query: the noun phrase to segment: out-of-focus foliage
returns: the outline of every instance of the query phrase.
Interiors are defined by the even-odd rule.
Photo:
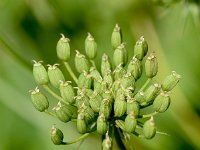
[[[11,0],[1,0],[0,3],[0,106],[1,131],[0,138],[0,149],[5,150],[12,150],[14,149],[27,150],[44,149],[42,150],[57,149],[77,149],[78,145],[56,147],[51,142],[49,134],[49,130],[52,124],[58,121],[44,114],[35,111],[30,102],[28,90],[35,87],[32,75],[31,59],[43,60],[52,64],[58,61],[55,50],[56,44],[61,32],[71,39],[72,50],[78,49],[84,51],[84,40],[89,30],[94,36],[98,45],[98,56],[95,62],[99,62],[102,53],[111,51],[110,38],[114,26],[117,22],[121,27],[123,31],[123,38],[126,43],[129,53],[133,54],[133,48],[135,41],[142,35],[144,35],[149,44],[151,51],[155,51],[159,60],[159,79],[163,80],[164,77],[171,72],[168,71],[173,69],[183,76],[180,87],[176,88],[172,98],[172,107],[163,115],[159,116],[158,124],[158,130],[166,132],[170,134],[170,136],[157,135],[154,139],[150,141],[133,137],[133,139],[129,144],[132,148],[139,149],[167,150],[168,149],[176,150],[181,149],[200,149],[200,116],[199,90],[200,78],[200,58],[200,30],[199,1],[197,0],[127,0],[77,0],[73,1],[55,0],[19,0],[15,1]],[[72,123],[68,124],[57,123],[57,124],[64,132],[66,141],[73,139],[79,135],[74,128]],[[100,149],[100,139],[97,135],[93,135],[81,145],[80,149]],[[75,51],[72,55],[74,58]],[[72,57],[70,61],[74,61]]]

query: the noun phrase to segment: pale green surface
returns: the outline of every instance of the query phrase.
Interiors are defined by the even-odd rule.
[[[177,86],[172,94],[172,104],[170,108],[166,113],[158,115],[155,119],[159,131],[168,132],[170,136],[157,135],[153,140],[138,139],[136,136],[129,144],[137,149],[163,150],[196,149],[200,149],[200,104],[199,100],[200,94],[199,89],[200,77],[200,49],[200,32],[199,15],[195,18],[188,10],[195,12],[197,5],[185,5],[179,2],[167,7],[157,5],[149,0],[109,0],[78,0],[74,1],[54,0],[45,1],[29,0],[1,0],[0,3],[0,101],[0,117],[1,121],[0,150],[33,150],[40,149],[44,150],[57,149],[77,149],[78,144],[67,146],[54,146],[50,140],[49,131],[52,124],[55,124],[64,131],[66,141],[71,140],[79,136],[73,123],[65,124],[61,123],[56,119],[36,111],[30,101],[28,90],[35,88],[36,85],[31,72],[31,59],[44,60],[46,64],[52,64],[58,62],[56,55],[56,43],[62,32],[71,39],[72,57],[75,53],[74,49],[78,49],[83,52],[84,48],[84,41],[88,31],[92,33],[98,45],[98,56],[95,62],[100,61],[102,53],[106,52],[111,56],[112,49],[110,43],[110,37],[115,24],[118,23],[122,29],[124,41],[127,42],[127,48],[129,53],[133,54],[133,47],[136,41],[141,35],[145,36],[151,51],[156,51],[159,64],[159,72],[157,80],[162,81],[166,75],[170,74],[170,70],[175,70],[183,76],[178,88]],[[100,138],[95,135],[93,135],[82,144],[80,149],[100,149]],[[50,101],[55,103],[54,99],[50,97]],[[72,64],[73,58],[69,62]]]

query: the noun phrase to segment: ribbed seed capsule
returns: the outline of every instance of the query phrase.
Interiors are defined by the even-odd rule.
[[[78,83],[77,84],[79,88],[83,88],[90,89],[92,85],[92,80],[91,75],[84,71],[79,75],[78,79]]]
[[[106,119],[103,113],[101,114],[100,114],[97,120],[97,133],[102,134],[100,135],[104,135],[105,134],[107,130],[107,126]]]
[[[140,60],[139,60],[134,56],[128,65],[127,72],[128,73],[130,73],[134,76],[135,80],[139,79],[141,77],[142,73],[142,64]]]
[[[127,114],[131,114],[129,113],[134,112],[135,117],[137,117],[139,115],[140,109],[139,103],[133,98],[132,97],[128,97],[127,100],[127,111],[126,109]]]
[[[90,69],[90,73],[91,77],[95,80],[102,80],[101,74],[98,72],[99,71],[94,68],[96,67],[91,67]]]
[[[90,98],[89,102],[91,107],[95,112],[99,112],[100,107],[102,99],[101,95],[96,92],[94,92]]]
[[[152,117],[144,123],[143,130],[144,137],[147,139],[150,139],[154,137],[156,133],[156,128],[155,123],[153,117]]]
[[[139,91],[134,97],[134,98],[139,104],[143,104],[141,103],[145,102],[145,95],[143,91]]]
[[[61,70],[57,67],[58,65],[59,64],[56,64],[52,65],[48,65],[48,74],[50,82],[54,87],[59,88],[60,84],[60,81],[65,81],[65,78]]]
[[[104,82],[106,82],[110,88],[112,86],[113,80],[111,73],[111,71],[109,69],[103,78]]]
[[[87,60],[83,54],[81,54],[77,49],[76,51],[75,62],[75,66],[78,72],[81,73],[84,71],[88,72],[90,68],[90,64],[88,60]]]
[[[41,112],[42,112],[48,109],[49,105],[49,103],[46,96],[42,93],[41,93],[37,87],[36,86],[35,90],[31,90],[30,93],[31,91],[31,95],[32,103],[37,110]]]
[[[106,91],[102,93],[102,97],[103,99],[107,99],[111,105],[113,102],[113,98],[112,91],[113,90],[109,89],[107,90]]]
[[[87,132],[87,127],[84,117],[85,119],[84,113],[82,112],[78,114],[77,121],[77,129],[80,134],[83,134]]]
[[[114,104],[114,113],[115,117],[120,117],[124,115],[126,111],[127,106],[127,102],[125,101],[125,97],[123,93],[119,94],[117,93]],[[120,92],[118,89],[119,93],[120,93]]]
[[[62,37],[60,39],[57,44],[56,51],[57,49],[57,54],[58,58],[64,61],[68,61],[70,57],[70,45],[69,44],[70,40],[68,38],[64,38],[66,37],[62,34],[61,35]]]
[[[113,76],[115,80],[117,80],[121,78],[126,74],[126,70],[122,67],[122,64],[119,64],[115,69],[113,72]]]
[[[160,93],[155,99],[153,103],[153,107],[156,112],[162,113],[166,111],[169,107],[171,101],[169,95],[166,93]]]
[[[52,142],[56,145],[60,145],[65,144],[63,141],[64,136],[61,130],[57,128],[53,125],[50,131],[51,138]]]
[[[140,60],[144,59],[143,58],[143,56],[144,58],[147,53],[148,49],[148,45],[143,36],[141,37],[140,38],[136,43],[134,49],[134,54],[136,57],[137,58]]]
[[[73,114],[72,109],[71,107],[73,106],[68,105],[64,105],[59,102],[56,107],[53,108],[53,110],[54,110],[56,115],[59,120],[66,123],[66,122],[70,121]]]
[[[170,91],[174,88],[181,78],[181,75],[178,74],[174,71],[171,72],[173,73],[165,78],[163,83],[162,86],[163,91]]]
[[[112,86],[112,91],[114,94],[113,93],[114,97],[114,99],[116,95],[118,90],[119,89],[121,84],[121,80],[119,79],[117,80],[115,80]]]
[[[103,77],[107,74],[107,72],[112,70],[110,61],[108,55],[106,55],[105,52],[102,56],[101,67],[101,73]]]
[[[37,84],[41,85],[48,84],[48,80],[49,81],[47,72],[45,68],[41,63],[43,61],[35,62],[37,61],[32,61],[34,62],[33,69],[33,75],[35,80]]]
[[[150,102],[154,100],[159,93],[161,88],[161,85],[156,83],[152,85],[145,91],[145,102],[149,103]]]
[[[71,81],[62,82],[61,80],[60,86],[59,90],[60,88],[60,91],[61,97],[67,102],[71,104],[75,102],[74,96],[75,98],[75,93],[74,88],[70,85]]]
[[[125,121],[125,128],[126,132],[130,133],[134,131],[136,127],[137,123],[137,120],[136,120],[134,112],[131,112],[126,116]]]
[[[85,41],[85,48],[86,54],[90,59],[94,59],[96,57],[97,53],[97,45],[93,37],[89,32],[88,35]]]
[[[151,54],[150,55],[146,60],[145,64],[145,68],[146,76],[149,78],[153,78],[155,75],[156,77],[156,75],[158,71],[158,63],[156,58],[154,54],[153,53]]]
[[[89,97],[88,97],[85,95],[81,96],[79,95],[75,97],[75,101],[76,99],[75,103],[78,109],[79,108],[83,105],[84,102],[84,105],[89,106]]]
[[[121,64],[124,66],[126,64],[127,60],[127,52],[125,48],[125,44],[123,43],[119,45],[115,50],[113,54],[113,61],[115,66],[117,66]]]
[[[103,99],[100,106],[99,114],[102,114],[103,113],[106,119],[108,119],[110,115],[112,108],[112,106],[109,100],[110,99]]]
[[[122,77],[121,82],[121,87],[123,87],[125,89],[129,88],[127,87],[132,87],[134,90],[135,82],[135,78],[130,74],[132,73],[127,73]]]
[[[84,114],[85,112],[85,122],[88,124],[92,122],[94,120],[95,116],[94,111],[88,106],[86,106],[85,110]]]
[[[111,44],[113,48],[114,49],[115,49],[120,45],[122,41],[122,37],[120,29],[121,28],[117,25],[119,24],[116,24],[113,30],[111,37]]]
[[[111,150],[112,148],[112,141],[111,136],[110,138],[107,131],[106,136],[107,137],[103,140],[102,145],[102,150]]]

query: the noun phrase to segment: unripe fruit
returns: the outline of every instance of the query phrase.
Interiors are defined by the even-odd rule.
[[[154,137],[156,133],[156,129],[155,124],[153,117],[152,117],[144,123],[143,130],[144,137],[147,139],[150,139]]]
[[[90,68],[90,62],[86,59],[84,55],[82,54],[77,50],[76,51],[75,62],[75,66],[78,72],[81,73],[84,71],[88,72]]]
[[[62,96],[63,100],[71,104],[75,102],[75,98],[74,100],[75,95],[74,88],[69,84],[72,82],[68,81],[64,82],[61,81],[60,86],[59,90],[60,89],[61,98]]]
[[[148,49],[148,45],[143,36],[141,37],[140,38],[136,43],[134,49],[134,54],[136,57],[137,58],[140,60],[144,59],[143,58],[143,56],[144,58],[147,53]]]
[[[114,49],[115,49],[121,44],[122,40],[122,36],[120,30],[120,26],[119,28],[118,24],[116,24],[114,29],[113,30],[111,37],[111,44],[113,48]]]
[[[90,59],[94,59],[96,57],[97,53],[97,45],[93,37],[89,32],[88,35],[85,41],[85,48],[86,54]]]
[[[101,114],[100,114],[97,120],[97,133],[102,134],[100,135],[104,135],[106,133],[107,129],[107,124],[106,119],[103,113]]]
[[[50,131],[51,137],[52,142],[56,145],[66,144],[63,142],[63,140],[64,136],[61,130],[57,128],[54,126],[53,125]]]
[[[159,93],[161,88],[161,85],[156,83],[152,85],[145,91],[144,95],[145,93],[145,102],[148,103],[154,100]]]
[[[77,119],[77,129],[80,134],[82,134],[86,133],[87,129],[87,126],[84,117],[85,119],[84,113],[79,113]]]
[[[107,72],[112,70],[111,67],[111,65],[108,55],[105,54],[105,52],[102,56],[101,67],[101,73],[103,77],[107,74]]]
[[[158,71],[158,63],[156,58],[154,54],[153,53],[151,54],[150,55],[146,60],[145,64],[145,68],[146,76],[149,78],[153,78],[155,75],[156,77],[156,75]]]
[[[131,73],[134,77],[136,81],[137,80],[141,77],[142,73],[142,64],[140,60],[139,60],[134,56],[128,65],[127,72],[127,73]]]
[[[126,116],[125,121],[125,128],[126,132],[130,133],[134,131],[136,127],[137,123],[137,121],[135,117],[134,112],[131,112]]]

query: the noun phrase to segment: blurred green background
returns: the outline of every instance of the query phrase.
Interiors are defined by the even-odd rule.
[[[49,130],[54,123],[64,131],[66,141],[69,141],[79,136],[73,123],[63,124],[47,115],[36,111],[30,101],[30,97],[28,91],[36,86],[32,74],[32,64],[31,60],[44,60],[46,64],[52,64],[58,62],[55,49],[57,41],[60,37],[60,33],[64,33],[71,40],[72,54],[73,58],[75,53],[73,50],[78,49],[84,52],[84,40],[88,32],[92,33],[98,44],[98,56],[95,62],[100,62],[102,53],[106,52],[111,55],[110,37],[114,26],[117,22],[122,29],[123,35],[123,39],[127,44],[127,48],[130,54],[133,54],[133,47],[137,39],[142,35],[144,35],[149,44],[150,51],[155,51],[159,61],[159,73],[156,80],[162,81],[166,75],[170,74],[170,70],[176,70],[183,77],[178,87],[176,87],[172,94],[172,103],[170,108],[166,113],[156,116],[156,122],[159,131],[168,132],[170,136],[157,135],[154,139],[150,140],[140,139],[133,136],[130,145],[132,149],[159,150],[177,150],[188,149],[186,150],[200,149],[200,94],[199,90],[200,80],[200,13],[199,0],[111,0],[26,0],[0,0],[0,107],[0,150],[56,150],[77,149],[79,144],[67,146],[54,146],[50,139]],[[94,133],[81,145],[80,149],[100,149],[100,137]],[[73,59],[72,57],[70,64],[72,64]]]

